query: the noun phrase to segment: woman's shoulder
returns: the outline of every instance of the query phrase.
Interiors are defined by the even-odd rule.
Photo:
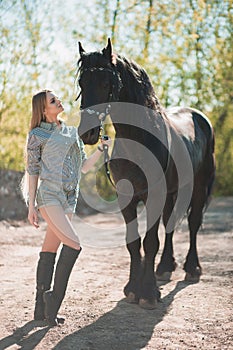
[[[41,144],[48,139],[50,135],[49,134],[48,132],[39,126],[38,126],[29,131],[28,136],[28,145],[32,144],[35,145],[39,145]]]
[[[35,128],[31,130],[30,130],[28,134],[27,143],[27,147],[28,149],[32,149],[37,147],[40,146],[41,142],[41,138],[37,135],[36,128]]]
[[[46,138],[50,136],[50,134],[54,131],[52,127],[50,128],[46,128],[42,126],[38,126],[36,127],[31,130],[30,129],[29,136],[35,135],[33,136],[37,137]],[[45,122],[44,124],[46,124]]]
[[[40,131],[41,128],[40,127],[36,127],[32,129],[29,131],[29,136],[33,135],[37,135]]]

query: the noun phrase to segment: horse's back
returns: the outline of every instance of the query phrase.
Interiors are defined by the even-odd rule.
[[[210,121],[206,115],[200,111],[196,109],[188,107],[173,107],[166,110],[166,114],[171,125],[182,137],[185,137],[193,141],[195,137],[195,123],[199,125],[202,130],[205,134],[207,138],[212,137],[213,133],[213,129]]]
[[[179,136],[183,141],[188,151],[193,165],[194,172],[195,174],[206,159],[207,159],[208,155],[212,155],[214,151],[214,138],[213,129],[210,121],[206,115],[200,111],[196,109],[187,107],[174,107],[166,110],[167,117],[170,127],[172,136],[173,135]]]

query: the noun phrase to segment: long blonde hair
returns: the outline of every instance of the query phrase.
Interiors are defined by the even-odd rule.
[[[47,90],[42,90],[35,94],[32,98],[32,115],[30,125],[30,131],[36,127],[38,127],[42,121],[46,121],[45,114],[44,116],[44,112],[46,105],[46,94],[53,91],[49,90],[45,89]],[[27,171],[27,142],[26,140],[25,151],[25,165],[26,169],[23,177],[20,184],[21,191],[23,198],[25,201],[26,205],[28,205],[29,180],[29,175]]]
[[[41,90],[41,91],[35,94],[32,98],[32,116],[31,120],[30,129],[31,130],[34,128],[39,126],[42,121],[46,121],[45,114],[44,116],[44,112],[46,105],[46,94],[49,92],[53,92],[50,90]]]

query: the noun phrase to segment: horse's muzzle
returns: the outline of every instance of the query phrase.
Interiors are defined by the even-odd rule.
[[[99,141],[100,127],[100,126],[93,128],[89,130],[86,132],[82,133],[80,129],[79,131],[79,135],[82,140],[83,140],[84,144],[94,145],[95,144]]]

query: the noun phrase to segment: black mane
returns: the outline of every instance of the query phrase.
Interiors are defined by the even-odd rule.
[[[164,114],[163,109],[155,92],[149,77],[146,71],[136,63],[132,60],[127,59],[125,56],[117,54],[113,56],[112,60],[116,63],[109,62],[102,51],[95,51],[97,52],[84,53],[78,62],[77,78],[86,70],[94,68],[101,68],[110,69],[115,72],[119,74],[121,81],[123,86],[119,94],[118,99],[119,102],[129,102],[141,105],[146,107],[160,114]]]
[[[156,95],[153,87],[149,77],[146,71],[136,63],[134,61],[130,60],[123,56],[117,54],[117,69],[120,73],[123,85],[127,91],[127,101],[141,105],[149,108],[153,110],[162,114],[162,108]]]

